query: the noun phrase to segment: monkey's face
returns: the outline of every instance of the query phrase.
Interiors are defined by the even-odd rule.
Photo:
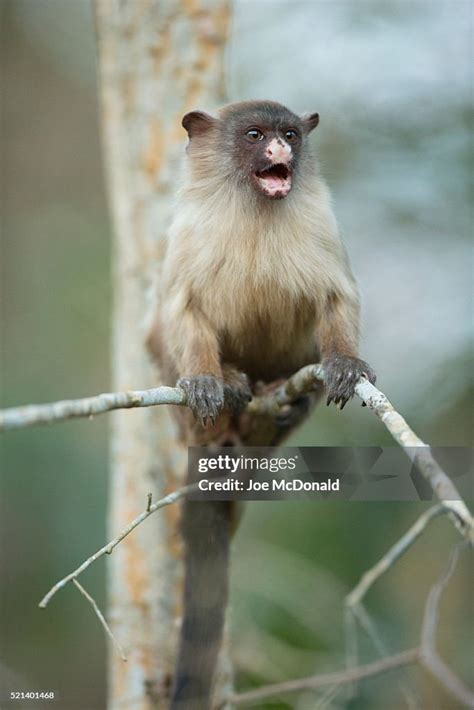
[[[291,192],[293,181],[293,174],[297,166],[300,140],[300,134],[296,126],[281,127],[260,125],[247,127],[239,138],[241,143],[242,161],[244,171],[248,173],[252,184],[256,190],[266,198],[275,199],[283,199]]]
[[[305,127],[301,119],[283,106],[269,102],[250,102],[243,104],[238,104],[230,110],[229,121],[226,126],[226,131],[233,145],[233,156],[242,179],[247,180],[257,193],[267,199],[284,199],[290,192],[298,172],[299,161],[305,134]]]
[[[228,105],[221,110],[217,119],[201,112],[194,111],[183,117],[183,125],[189,134],[191,145],[212,147],[212,153],[219,158],[219,170],[224,168],[229,178],[236,177],[240,186],[247,185],[263,198],[280,201],[288,196],[298,175],[300,160],[307,134],[318,124],[319,116],[315,114],[301,118],[279,103],[268,101],[248,101]],[[195,153],[197,159],[199,153]]]

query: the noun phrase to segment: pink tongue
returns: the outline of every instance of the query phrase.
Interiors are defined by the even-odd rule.
[[[282,186],[284,182],[283,178],[280,177],[275,175],[269,175],[264,177],[264,180],[267,186],[273,188],[277,188]]]

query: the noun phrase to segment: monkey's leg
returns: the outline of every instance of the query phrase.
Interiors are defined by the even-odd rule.
[[[332,401],[342,409],[349,399],[353,397],[356,383],[361,376],[365,376],[370,382],[374,383],[376,378],[375,374],[369,365],[364,361],[358,358],[358,325],[359,321],[358,304],[341,296],[333,295],[328,301],[325,311],[320,320],[318,331],[318,342],[325,374],[325,382],[328,394],[327,402],[328,406]]]
[[[318,383],[315,387],[314,392],[309,393],[300,397],[293,402],[282,407],[279,414],[275,417],[276,431],[271,443],[272,447],[282,444],[292,432],[296,428],[306,419],[310,416],[316,405],[319,401],[323,393],[322,385]]]
[[[224,390],[225,406],[231,414],[237,416],[244,410],[248,403],[252,398],[252,392],[248,377],[244,373],[239,371],[230,365],[226,364],[222,366],[224,382]]]
[[[311,410],[312,406],[311,396],[308,394],[302,396],[290,403],[282,406],[279,414],[275,417],[278,427],[283,431],[287,429],[291,429],[299,425],[307,417]]]

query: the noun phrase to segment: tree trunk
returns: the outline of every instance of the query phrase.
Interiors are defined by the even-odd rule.
[[[144,318],[149,307],[147,295],[153,274],[159,270],[164,250],[164,235],[170,215],[170,197],[176,189],[176,177],[185,134],[180,124],[182,115],[195,108],[211,109],[224,101],[223,60],[230,20],[229,0],[207,0],[199,3],[192,0],[96,0],[100,87],[107,176],[113,225],[113,277],[114,299],[112,354],[114,390],[145,388],[158,384],[158,374],[149,362],[144,346]],[[109,708],[166,708],[166,696],[174,665],[181,594],[180,540],[176,530],[178,509],[170,506],[156,514],[123,541],[109,560],[109,616],[114,633],[125,649],[129,661],[124,664],[111,649],[109,683]],[[165,406],[114,413],[112,425],[109,531],[112,537],[146,506],[149,491],[155,500],[179,485],[179,472],[184,470],[184,453],[176,442],[174,425]]]

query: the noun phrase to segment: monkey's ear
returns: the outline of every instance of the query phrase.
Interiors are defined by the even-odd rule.
[[[303,124],[307,133],[309,133],[315,128],[316,128],[319,123],[319,113],[314,113],[312,114],[303,116],[302,119]]]
[[[182,120],[182,125],[187,132],[190,139],[195,136],[203,134],[216,123],[216,119],[204,112],[198,111],[192,111],[185,115]]]

